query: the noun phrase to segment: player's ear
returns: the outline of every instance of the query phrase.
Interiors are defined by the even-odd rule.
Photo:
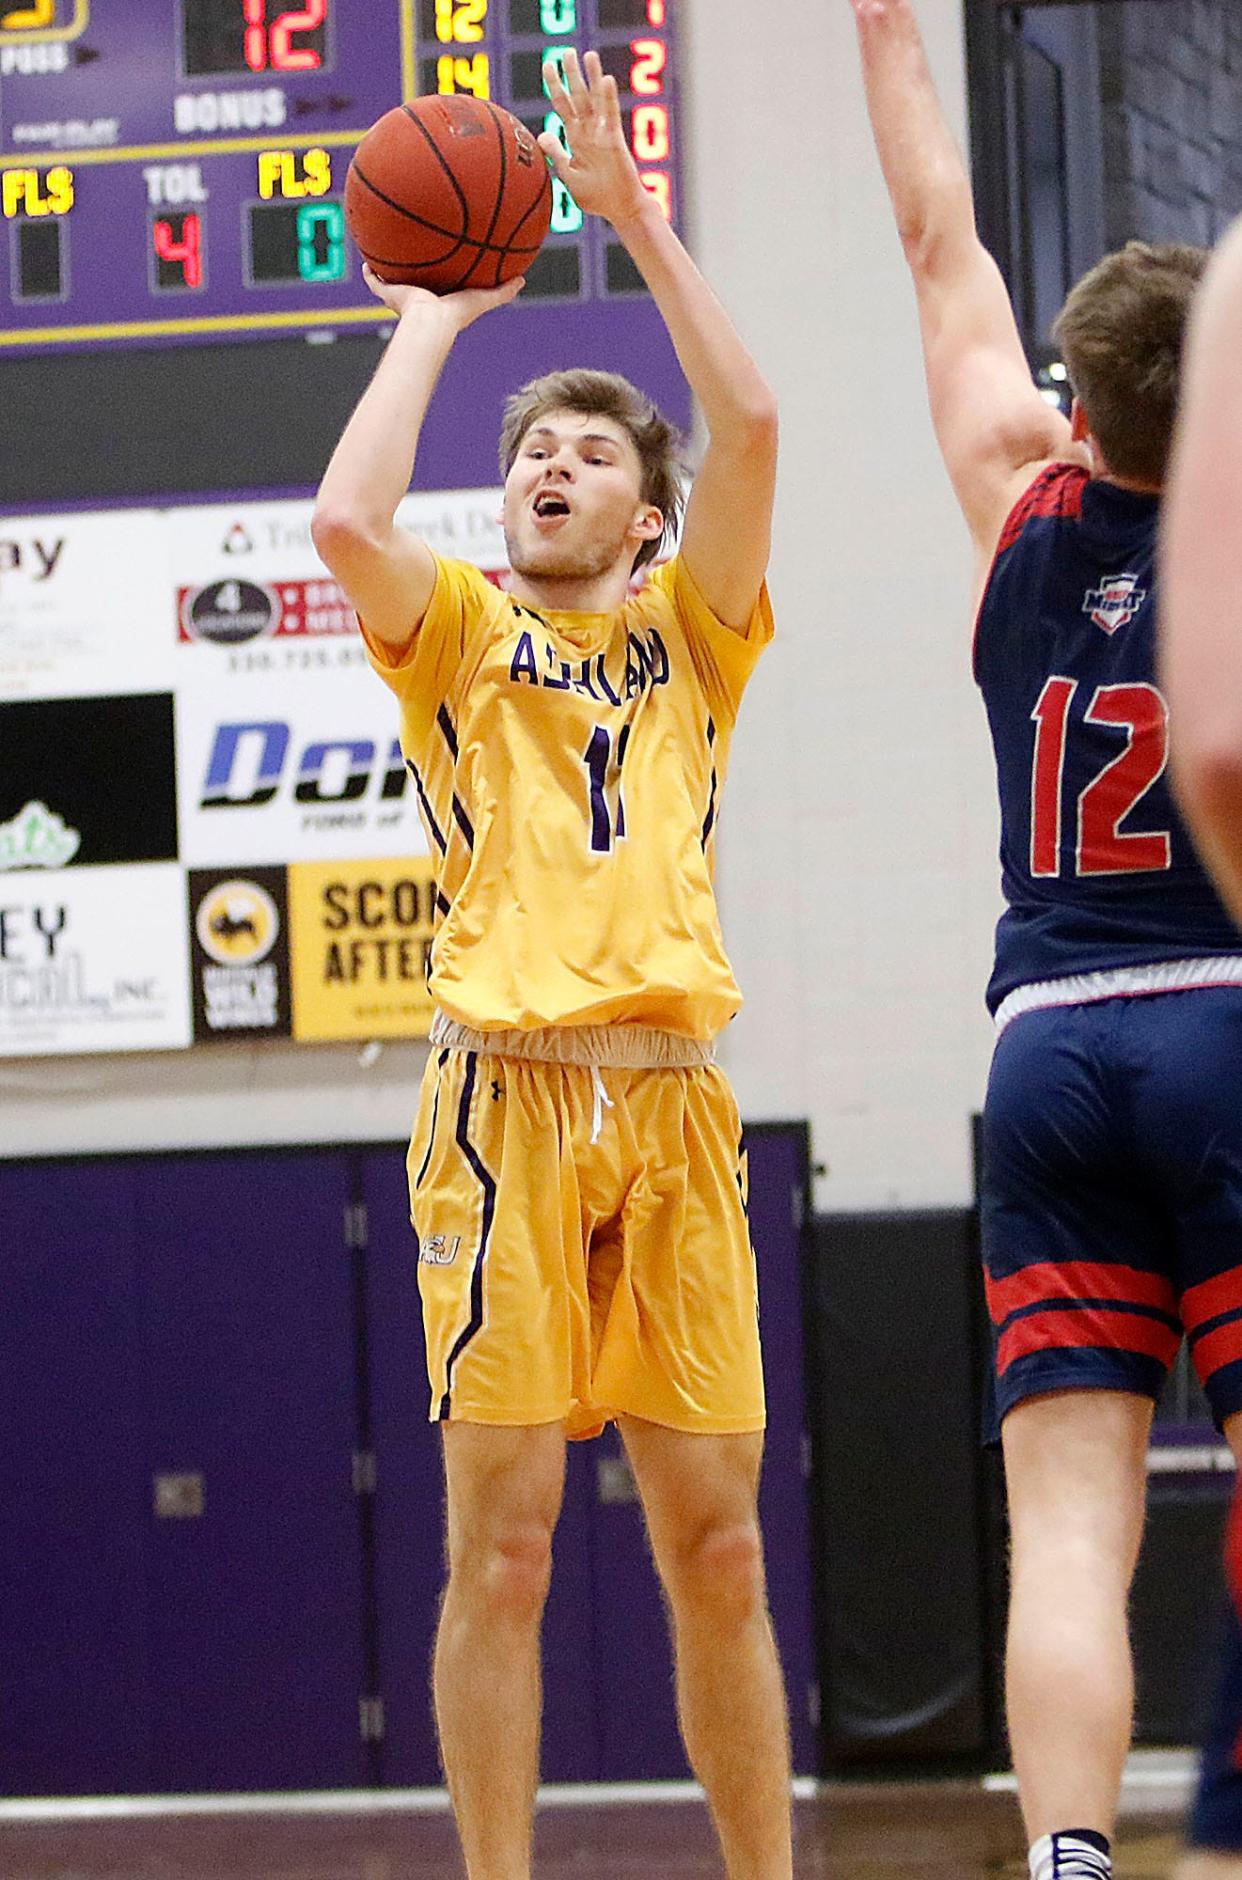
[[[1079,399],[1075,397],[1072,402],[1071,411],[1071,429],[1073,441],[1080,443],[1086,441],[1090,433],[1090,425],[1085,411]]]
[[[644,505],[638,510],[633,527],[635,534],[642,540],[658,540],[664,531],[665,521],[663,514],[655,505]]]

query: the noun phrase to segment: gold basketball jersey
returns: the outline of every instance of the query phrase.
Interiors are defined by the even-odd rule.
[[[368,637],[369,658],[400,701],[402,749],[415,775],[422,819],[437,868],[437,922],[430,985],[436,1003],[450,1018],[478,1030],[632,1024],[709,1040],[742,1003],[723,945],[712,884],[715,830],[734,723],[744,687],[773,628],[765,590],[743,635],[714,618],[679,557],[657,571],[620,611],[600,614],[534,610],[495,588],[470,564],[440,560],[432,602],[407,648],[395,652]]]

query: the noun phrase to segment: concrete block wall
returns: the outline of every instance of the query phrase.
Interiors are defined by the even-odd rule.
[[[1108,247],[1117,247],[1133,236],[1155,241],[1179,240],[1211,245],[1242,207],[1242,11],[1233,0],[1132,0],[1132,4],[1097,7],[1105,117]]]

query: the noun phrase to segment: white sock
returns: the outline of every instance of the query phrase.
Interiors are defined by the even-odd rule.
[[[1095,1831],[1074,1829],[1043,1836],[1030,1847],[1028,1858],[1030,1880],[1111,1880],[1112,1868],[1109,1839]]]

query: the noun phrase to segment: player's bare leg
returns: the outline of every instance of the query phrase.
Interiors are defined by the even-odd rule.
[[[550,1577],[552,1538],[563,1495],[565,1440],[560,1424],[507,1430],[463,1422],[444,1425],[449,1576],[442,1607],[434,1660],[434,1689],[440,1748],[470,1880],[530,1880],[532,1819],[538,1776],[541,1700],[540,1625]]]
[[[1086,1828],[1110,1837],[1132,1732],[1133,1674],[1126,1607],[1142,1534],[1146,1487],[1145,1455],[1154,1406],[1148,1398],[1125,1392],[1082,1390],[1053,1394],[1022,1402],[1007,1414],[1002,1429],[1010,1518],[1012,1561],[1006,1673],[1007,1710],[1012,1754],[1029,1841],[1069,1828]]]
[[[788,1880],[792,1873],[790,1801],[791,1772],[784,1688],[767,1605],[757,1504],[762,1435],[690,1435],[626,1417],[621,1429],[643,1501],[654,1554],[670,1608],[674,1641],[679,1718],[689,1759],[707,1795],[731,1880]]]

